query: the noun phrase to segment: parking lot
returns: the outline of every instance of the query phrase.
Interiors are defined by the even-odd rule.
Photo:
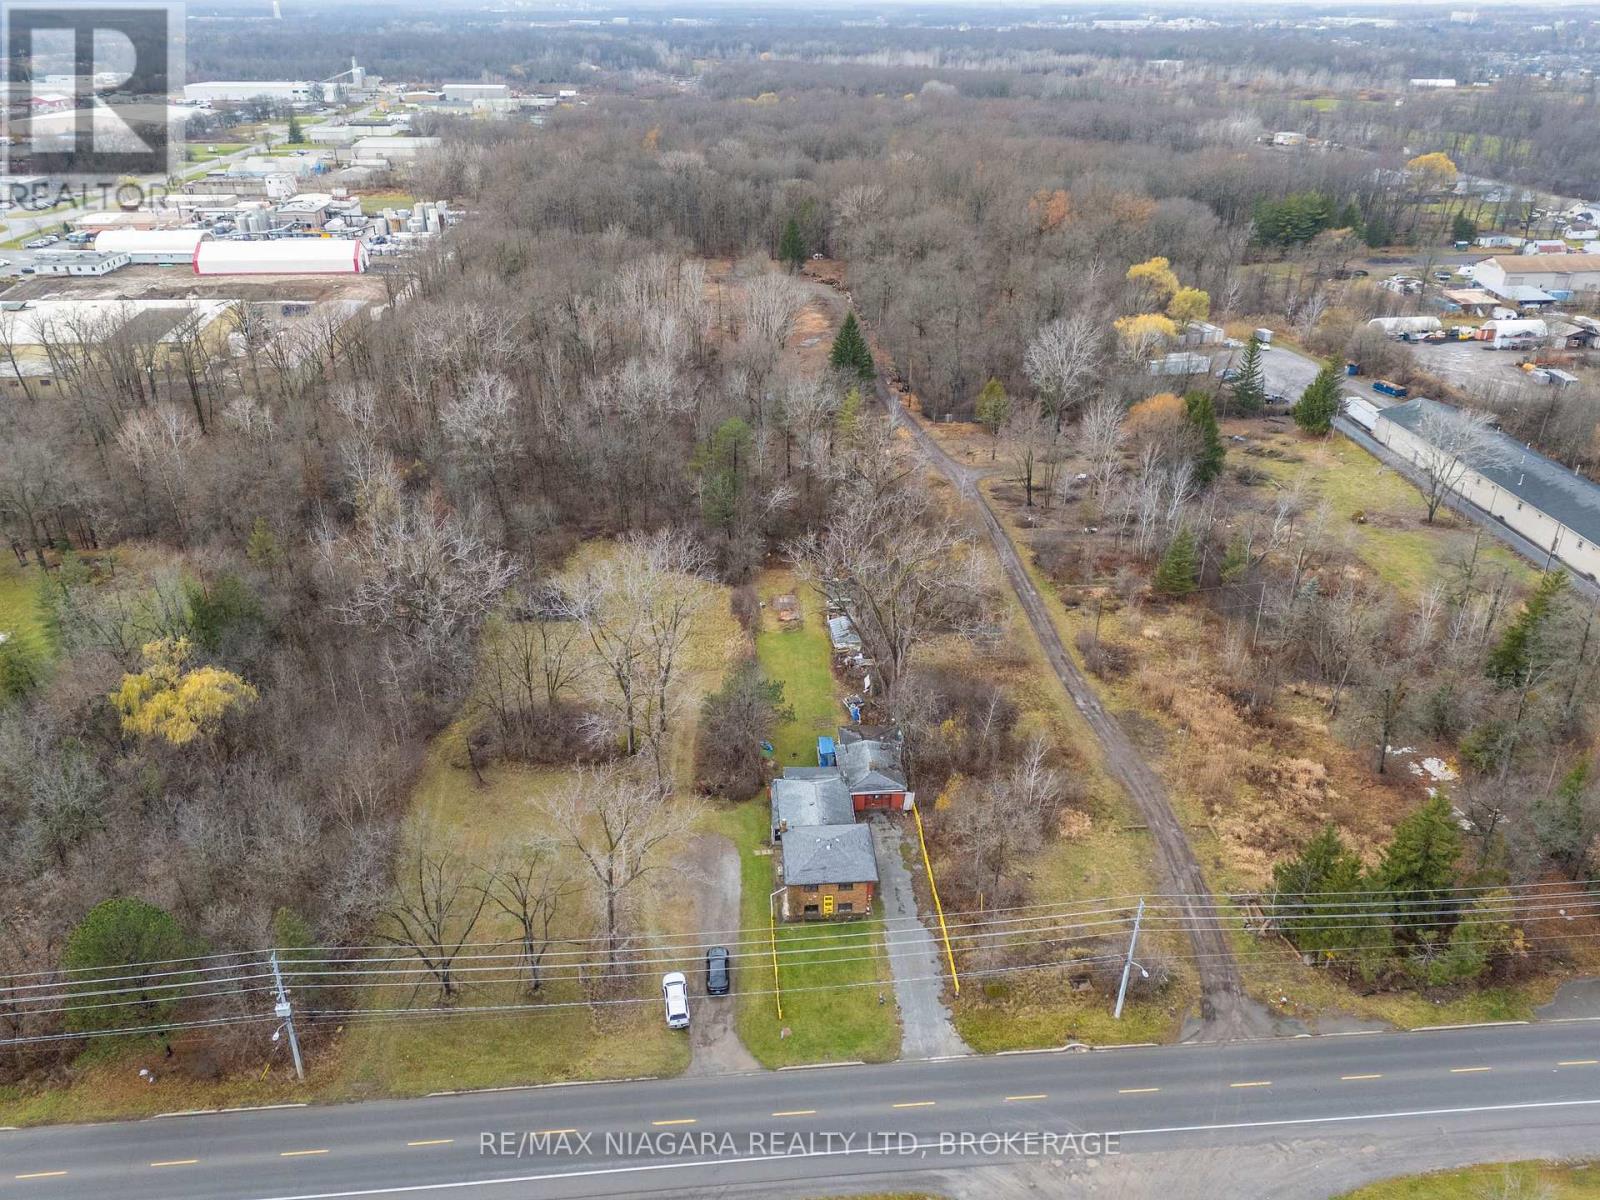
[[[1484,348],[1488,343],[1475,341],[1437,344],[1418,343],[1409,347],[1422,369],[1453,385],[1480,396],[1513,394],[1525,388],[1545,386],[1530,382],[1526,374],[1516,368],[1526,353],[1507,350],[1493,351]]]

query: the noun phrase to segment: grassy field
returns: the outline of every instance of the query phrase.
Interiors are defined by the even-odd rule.
[[[1504,1200],[1594,1200],[1600,1196],[1600,1164],[1559,1164],[1539,1162],[1520,1162],[1509,1164],[1496,1164],[1385,1181],[1344,1194],[1335,1200]]]
[[[374,215],[380,213],[385,208],[409,208],[415,203],[416,197],[409,192],[393,190],[367,193],[360,195],[363,214]]]
[[[765,571],[757,583],[758,596],[768,605],[763,612],[764,627],[756,640],[758,661],[765,676],[785,683],[784,701],[793,711],[793,719],[782,723],[774,735],[775,759],[778,767],[816,765],[816,737],[835,731],[845,714],[835,688],[831,667],[831,646],[818,594],[798,584],[789,570]],[[786,593],[797,595],[803,616],[796,628],[780,629],[770,607],[773,597]]]
[[[244,149],[251,143],[243,142],[219,142],[217,143],[191,143],[186,146],[186,161],[190,163],[204,163]]]
[[[37,568],[23,568],[9,554],[0,566],[0,640],[12,641],[22,651],[23,661],[35,672],[50,659],[50,649],[38,596],[40,574]]]
[[[1229,454],[1229,466],[1253,465],[1287,486],[1299,482],[1311,496],[1329,504],[1332,520],[1329,531],[1337,538],[1348,537],[1357,556],[1383,581],[1403,596],[1414,596],[1446,570],[1451,562],[1471,556],[1475,527],[1443,509],[1432,526],[1425,522],[1426,510],[1417,488],[1339,434],[1325,440],[1306,438],[1291,431],[1257,439],[1270,454],[1288,455],[1297,460],[1235,452]],[[1532,580],[1532,568],[1494,539],[1485,535],[1478,548],[1479,570],[1508,570],[1516,579]],[[1260,423],[1249,423],[1250,433],[1260,434]],[[1235,432],[1235,422],[1228,422],[1225,433]],[[1359,512],[1365,522],[1353,520]]]

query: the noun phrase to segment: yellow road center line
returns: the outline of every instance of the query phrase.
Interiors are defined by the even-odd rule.
[[[574,1134],[578,1131],[574,1128],[566,1128],[562,1129],[556,1129],[541,1131],[538,1136],[556,1136]]]
[[[298,1150],[294,1151],[280,1152],[280,1157],[294,1157],[323,1155],[329,1153],[329,1149],[310,1149],[308,1150]]]
[[[770,1115],[774,1117],[795,1117],[800,1116],[815,1115],[818,1110],[812,1109],[806,1109],[802,1110],[787,1110],[774,1112]]]
[[[1119,1089],[1119,1094],[1140,1094],[1155,1093],[1160,1091],[1160,1087],[1143,1087],[1139,1088],[1127,1088]]]
[[[1457,1068],[1450,1069],[1450,1073],[1478,1073],[1491,1071],[1492,1067],[1480,1066],[1479,1067]]]
[[[1271,1081],[1248,1081],[1246,1082],[1236,1082],[1229,1085],[1232,1088],[1238,1089],[1243,1088],[1251,1088],[1271,1086]]]
[[[1047,1094],[1027,1094],[1023,1095],[1014,1095],[1004,1097],[1005,1101],[1010,1102],[1042,1100],[1047,1099]]]
[[[926,1107],[934,1106],[936,1102],[932,1101],[921,1101],[917,1102],[906,1102],[893,1104],[892,1107],[896,1109],[902,1109]]]
[[[169,1160],[152,1162],[148,1165],[153,1168],[157,1168],[172,1167],[186,1165],[196,1165],[199,1160],[191,1158],[192,1159],[174,1160]]]
[[[1383,1078],[1382,1074],[1354,1074],[1341,1076],[1341,1080],[1346,1081],[1358,1081],[1378,1079]]]
[[[1591,1059],[1589,1060],[1570,1060],[1558,1062],[1558,1066],[1575,1066],[1600,1065],[1600,1060]]]
[[[54,1171],[49,1171],[19,1174],[14,1177],[18,1180],[26,1180],[46,1178],[65,1176],[68,1173],[64,1170],[58,1170]]]
[[[696,1119],[690,1118],[680,1119],[658,1120],[651,1122],[655,1126],[665,1126],[690,1125],[696,1123]]]
[[[452,1138],[442,1138],[440,1139],[433,1139],[410,1141],[406,1144],[410,1147],[420,1147],[451,1144],[455,1140]]]

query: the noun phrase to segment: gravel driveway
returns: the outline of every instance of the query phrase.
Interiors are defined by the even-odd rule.
[[[716,834],[701,834],[691,838],[677,859],[679,877],[672,890],[693,910],[690,926],[729,946],[739,940],[741,875],[737,846],[727,838]],[[692,1060],[686,1075],[708,1075],[760,1070],[760,1065],[741,1043],[734,1028],[735,996],[712,997],[706,995],[702,952],[695,968],[686,971],[690,992]],[[733,987],[736,992],[742,985],[739,975],[745,960],[733,958]]]

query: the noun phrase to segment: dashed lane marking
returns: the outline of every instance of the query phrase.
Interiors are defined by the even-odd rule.
[[[1360,1081],[1380,1079],[1383,1077],[1381,1073],[1373,1073],[1371,1074],[1359,1074],[1345,1075],[1341,1076],[1341,1081]]]
[[[1048,1098],[1047,1094],[1025,1094],[1021,1095],[1011,1095],[1004,1098],[1006,1102],[1018,1102],[1043,1100]]]
[[[164,1168],[198,1164],[198,1159],[191,1158],[189,1159],[155,1161],[148,1164],[152,1168]]]
[[[682,1118],[676,1119],[657,1120],[651,1123],[655,1126],[667,1126],[690,1125],[697,1123],[695,1118]]]
[[[771,1115],[776,1118],[783,1117],[794,1117],[815,1115],[818,1110],[812,1109],[806,1109],[802,1110],[786,1110],[774,1112]]]
[[[452,1138],[441,1138],[437,1139],[414,1140],[407,1143],[408,1147],[424,1147],[451,1144],[455,1140]]]
[[[904,1109],[926,1107],[930,1107],[934,1106],[936,1102],[932,1101],[919,1101],[917,1102],[904,1102],[892,1104],[892,1107],[896,1109]]]
[[[1146,1094],[1160,1092],[1160,1087],[1141,1087],[1139,1088],[1127,1088],[1119,1089],[1119,1094]]]
[[[29,1180],[58,1177],[67,1175],[66,1170],[57,1170],[55,1171],[48,1171],[19,1174],[14,1177],[18,1180]]]
[[[315,1156],[329,1154],[329,1149],[311,1149],[280,1152],[280,1157],[296,1157]]]
[[[1271,1086],[1271,1081],[1248,1081],[1231,1083],[1229,1086],[1234,1089],[1253,1088]]]
[[[1477,1073],[1489,1072],[1493,1068],[1485,1066],[1475,1066],[1477,1067],[1455,1068],[1450,1069],[1450,1073],[1456,1074]]]

